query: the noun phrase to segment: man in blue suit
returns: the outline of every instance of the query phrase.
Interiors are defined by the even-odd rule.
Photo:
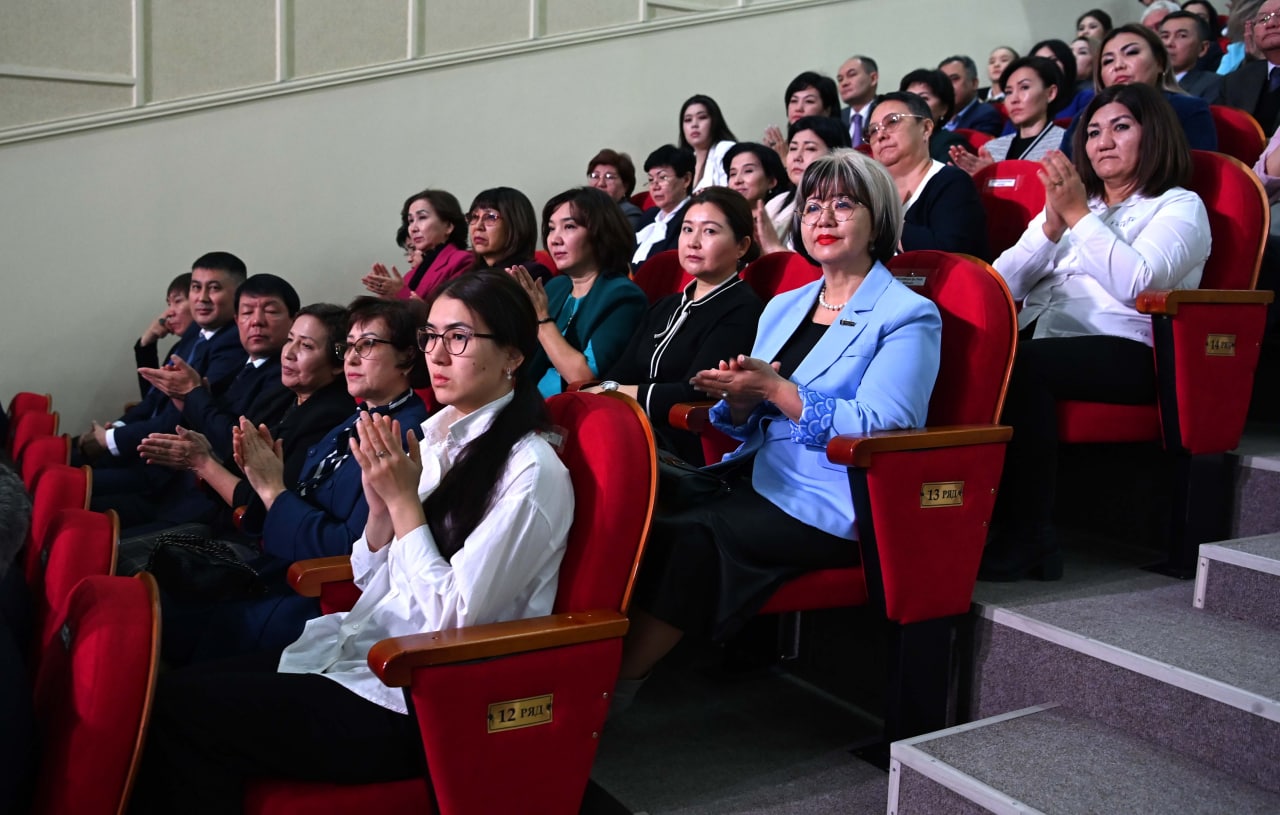
[[[943,125],[946,130],[967,129],[983,132],[994,137],[1000,135],[1003,125],[1000,115],[992,105],[980,101],[977,97],[979,82],[977,66],[969,56],[957,55],[943,60],[938,67],[952,83],[955,95],[955,114]]]

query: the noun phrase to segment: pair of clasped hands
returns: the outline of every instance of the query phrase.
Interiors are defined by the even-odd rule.
[[[778,373],[779,363],[770,363],[744,354],[728,360],[723,360],[715,367],[698,372],[689,382],[693,387],[728,404],[735,424],[740,424],[761,401],[779,402],[779,390],[790,383]]]

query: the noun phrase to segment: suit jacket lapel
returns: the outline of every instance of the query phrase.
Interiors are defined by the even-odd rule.
[[[808,385],[827,370],[861,334],[869,321],[867,317],[893,279],[888,270],[879,264],[875,264],[853,296],[841,311],[836,320],[827,330],[814,348],[804,359],[794,372],[792,380],[801,385]]]

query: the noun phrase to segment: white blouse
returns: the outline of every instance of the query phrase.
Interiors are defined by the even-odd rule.
[[[360,696],[390,710],[408,713],[401,689],[385,687],[366,664],[369,650],[379,639],[544,615],[552,612],[560,565],[575,507],[570,477],[551,445],[538,434],[528,434],[512,448],[487,513],[450,562],[441,555],[426,524],[372,552],[363,536],[354,543],[351,560],[355,581],[363,593],[351,611],[326,615],[308,622],[301,637],[284,651],[278,669],[284,673],[318,673],[342,684]],[[422,468],[418,494],[421,499],[432,493],[468,443],[481,435],[511,398],[509,394],[464,417],[448,406],[423,423]]]
[[[703,175],[693,188],[693,192],[712,186],[728,187],[728,179],[727,172],[723,166],[724,155],[737,143],[733,141],[725,140],[714,143],[709,149],[707,157],[704,162]]]
[[[1137,194],[1110,208],[1100,198],[1089,201],[1090,212],[1054,244],[1043,233],[1044,211],[1033,220],[1016,245],[1005,251],[993,265],[1007,282],[1015,300],[1025,300],[1018,322],[1023,329],[1036,320],[1035,338],[1104,335],[1123,337],[1153,345],[1151,319],[1135,310],[1137,295],[1146,288],[1198,288],[1211,243],[1206,209],[1196,193],[1176,186],[1154,199]]]

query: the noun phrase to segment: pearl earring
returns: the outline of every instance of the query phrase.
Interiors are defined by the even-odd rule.
[[[512,369],[505,369],[504,373],[507,380],[511,380],[513,377],[513,373]]]

